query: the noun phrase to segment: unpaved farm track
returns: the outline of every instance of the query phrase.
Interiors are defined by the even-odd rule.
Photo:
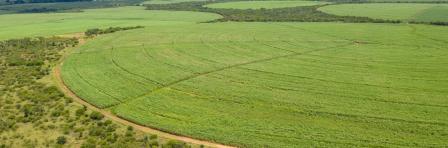
[[[133,127],[133,128],[141,131],[147,133],[155,134],[161,137],[169,139],[172,139],[194,144],[201,145],[208,147],[225,148],[236,148],[236,147],[224,145],[208,141],[201,140],[195,139],[189,137],[177,135],[169,133],[156,129],[140,125],[121,118],[115,115],[109,111],[101,109],[91,104],[90,104],[78,96],[66,86],[61,75],[61,68],[62,62],[60,62],[60,64],[56,66],[53,70],[53,75],[55,82],[55,83],[64,94],[69,97],[73,99],[74,101],[79,103],[85,106],[91,110],[99,112],[109,119],[122,124]],[[80,37],[79,36],[80,44],[78,45],[82,45],[86,41]]]

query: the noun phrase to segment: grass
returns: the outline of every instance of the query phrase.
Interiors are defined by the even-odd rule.
[[[313,1],[242,1],[238,2],[234,2],[216,3],[207,5],[205,6],[210,8],[231,9],[259,9],[263,8],[267,9],[280,8],[290,7],[305,6],[319,5],[323,4],[327,4],[327,2]]]
[[[0,15],[0,21],[2,22],[0,25],[0,40],[36,36],[47,36],[83,32],[88,29],[93,28],[120,27],[133,26],[144,24],[149,26],[156,25],[168,25],[190,23],[212,20],[221,17],[218,15],[209,13],[191,12],[150,11],[144,9],[144,7],[121,7],[119,8],[95,9],[84,10],[84,12],[64,13],[29,14]]]
[[[230,23],[189,24],[147,27],[143,29],[125,31],[102,36],[88,43],[67,59],[63,66],[63,76],[69,86],[79,95],[98,106],[109,109],[120,116],[138,123],[175,133],[243,147],[290,147],[301,145],[320,147],[422,147],[426,146],[443,147],[448,139],[448,103],[446,99],[448,85],[446,64],[448,52],[442,48],[447,44],[448,30],[444,27],[421,25],[353,24],[329,23]]]
[[[370,4],[347,4],[333,5],[322,7],[318,10],[320,10],[327,13],[344,16],[361,16],[382,19],[400,20],[411,21],[423,21],[430,22],[439,21],[444,22],[448,21],[448,4],[430,4],[396,3],[372,3]]]

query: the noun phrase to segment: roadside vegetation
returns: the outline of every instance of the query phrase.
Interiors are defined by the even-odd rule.
[[[62,38],[58,37],[40,38],[29,38],[0,41],[0,148],[27,147],[82,147],[86,148],[103,147],[158,147],[163,145],[168,146],[187,147],[186,143],[178,142],[166,142],[166,140],[161,141],[157,136],[146,134],[136,131],[132,128],[116,124],[106,118],[101,114],[97,112],[93,112],[84,107],[73,102],[71,98],[65,97],[51,82],[49,75],[53,66],[60,58],[63,49],[73,47],[78,44],[78,40],[73,38]]]

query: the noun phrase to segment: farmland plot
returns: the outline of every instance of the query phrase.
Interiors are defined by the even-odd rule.
[[[263,8],[268,9],[279,8],[292,7],[303,6],[307,6],[318,5],[327,4],[326,2],[312,1],[242,1],[238,2],[232,2],[218,3],[206,5],[206,7],[213,8],[233,9],[259,9]]]
[[[189,2],[193,2],[206,1],[204,0],[149,0],[142,3],[145,4],[169,4],[174,3]]]
[[[65,34],[79,33],[91,28],[97,28],[133,26],[142,25],[148,26],[157,25],[167,25],[202,22],[219,18],[221,17],[217,14],[194,12],[155,11],[144,10],[144,7],[121,7],[119,8],[95,9],[84,10],[84,12],[62,13],[54,13],[40,14],[36,13],[30,14],[22,14],[0,15],[0,19],[2,23],[0,23],[0,40],[7,39],[38,36],[47,36]]]
[[[319,8],[321,11],[332,14],[344,16],[361,16],[381,19],[398,20],[411,21],[438,22],[436,21],[444,22],[448,21],[448,4],[426,4],[404,3],[370,3],[366,4],[348,4],[332,5]]]
[[[335,147],[360,146],[417,147],[427,146],[444,147],[448,138],[448,68],[446,68],[448,52],[445,48],[447,43],[448,32],[447,28],[423,25],[352,24],[330,23],[230,23],[218,23],[170,25],[160,25],[100,36],[79,49],[64,62],[62,75],[68,86],[83,98],[97,106],[111,110],[120,117],[148,126],[175,133],[242,147],[291,147],[302,145]]]

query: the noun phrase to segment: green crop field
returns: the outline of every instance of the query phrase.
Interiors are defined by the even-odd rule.
[[[188,2],[194,2],[203,1],[207,1],[205,0],[149,0],[142,3],[145,4],[169,4],[173,3]]]
[[[179,135],[241,147],[448,147],[448,34],[448,26],[399,23],[285,22],[210,22],[223,16],[212,13],[185,11],[146,10],[142,7],[133,6],[114,8],[85,10],[71,13],[0,14],[0,40],[28,37],[79,33],[91,28],[126,27],[143,26],[138,28],[90,37],[86,43],[72,50],[63,62],[61,74],[65,83],[76,95],[99,108],[136,123]],[[446,4],[395,4],[340,4],[323,7],[321,11],[342,15],[353,14],[375,18],[432,21],[446,21]],[[293,7],[290,1],[266,2],[251,1],[247,2],[231,2],[212,4],[206,7],[222,6],[226,8],[248,9]],[[85,132],[84,138],[102,132],[94,127]],[[296,1],[297,6],[324,4],[311,1]],[[245,17],[232,14],[235,10],[223,10],[231,17]],[[25,53],[15,55],[15,59],[29,56]],[[186,2],[191,0],[173,0],[168,3]],[[308,16],[315,17],[325,14],[319,12]],[[70,140],[81,135],[70,133]],[[260,9],[257,14],[273,11]],[[190,5],[178,5],[185,10]],[[275,12],[295,12],[281,9]],[[61,123],[61,127],[69,127],[68,123]],[[317,11],[310,8],[302,11]],[[18,94],[28,94],[26,90]],[[14,42],[5,45],[14,46]]]
[[[314,5],[327,4],[327,2],[311,1],[242,1],[238,2],[234,2],[218,3],[206,5],[206,7],[213,8],[235,9],[259,9],[264,8],[268,9],[277,8],[291,7],[304,6],[310,6]]]
[[[35,36],[45,36],[63,34],[82,32],[90,28],[102,28],[118,26],[134,26],[143,24],[144,25],[159,25],[163,24],[168,25],[207,21],[213,19],[220,18],[220,16],[216,14],[195,12],[153,11],[144,10],[144,7],[122,7],[120,8],[94,9],[84,10],[86,12],[74,13],[49,13],[44,15],[36,13],[30,14],[22,14],[0,15],[0,19],[2,23],[0,23],[0,40],[5,39],[26,37]]]
[[[394,3],[392,2],[401,3],[444,3],[448,2],[448,0],[366,0],[366,2],[371,2],[388,3]]]
[[[89,1],[83,0],[76,2],[77,1],[69,2],[56,2],[57,0],[35,0],[31,1],[13,0],[7,0],[13,2],[15,1],[20,2],[18,1],[27,2],[24,4],[14,4],[2,5],[0,1],[0,14],[4,14],[27,13],[48,13],[53,12],[51,13],[58,12],[78,12],[87,9],[107,8],[123,6],[133,6],[139,4],[143,2],[143,0],[97,0]],[[64,1],[71,1],[69,0],[61,0]]]
[[[448,4],[423,4],[401,3],[374,3],[370,4],[347,4],[333,5],[322,7],[318,10],[328,13],[344,16],[362,16],[374,18],[385,19],[397,20],[414,21],[423,21],[427,22],[436,21],[448,21]]]
[[[67,59],[63,67],[63,76],[69,86],[82,97],[100,107],[110,109],[119,116],[145,125],[176,133],[244,147],[260,147],[266,145],[274,147],[290,147],[294,145],[331,146],[343,147],[347,145],[361,146],[412,147],[431,146],[438,147],[446,145],[448,130],[448,103],[446,99],[448,92],[448,70],[446,66],[448,53],[443,47],[447,43],[448,31],[445,27],[435,27],[423,25],[353,24],[325,23],[215,23],[171,26],[162,25],[101,36],[82,47]]]

